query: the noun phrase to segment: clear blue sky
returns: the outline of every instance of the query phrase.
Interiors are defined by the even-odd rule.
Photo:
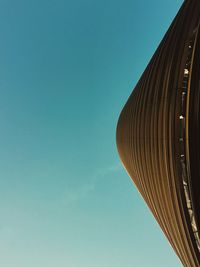
[[[5,267],[181,267],[180,263],[145,204],[126,173],[121,166],[116,149],[115,138],[116,123],[121,110],[136,83],[180,6],[182,0],[139,0],[100,0],[0,0],[0,159],[0,266]]]

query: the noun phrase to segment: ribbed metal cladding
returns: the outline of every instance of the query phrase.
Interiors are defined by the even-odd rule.
[[[186,267],[195,267],[200,266],[200,144],[200,65],[200,32],[199,28],[200,18],[200,0],[186,0],[174,20],[124,107],[120,115],[117,127],[117,145],[120,157],[125,167],[162,229],[182,263]]]

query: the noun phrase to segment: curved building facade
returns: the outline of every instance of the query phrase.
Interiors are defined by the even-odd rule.
[[[144,72],[121,112],[117,127],[117,145],[121,161],[137,187],[181,261],[185,267],[200,267],[200,0],[185,0],[182,6]]]

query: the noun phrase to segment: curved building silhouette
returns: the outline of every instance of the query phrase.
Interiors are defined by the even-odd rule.
[[[200,0],[185,0],[181,8],[159,46],[121,112],[117,127],[117,146],[121,160],[136,186],[149,207],[182,263],[186,267],[195,267],[200,266],[200,25]]]

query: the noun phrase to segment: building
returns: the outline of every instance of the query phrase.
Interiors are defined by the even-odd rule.
[[[127,171],[161,227],[176,253],[185,267],[195,267],[200,266],[200,25],[200,0],[185,0],[182,6],[156,51],[121,112],[117,127],[117,146],[121,160]]]

